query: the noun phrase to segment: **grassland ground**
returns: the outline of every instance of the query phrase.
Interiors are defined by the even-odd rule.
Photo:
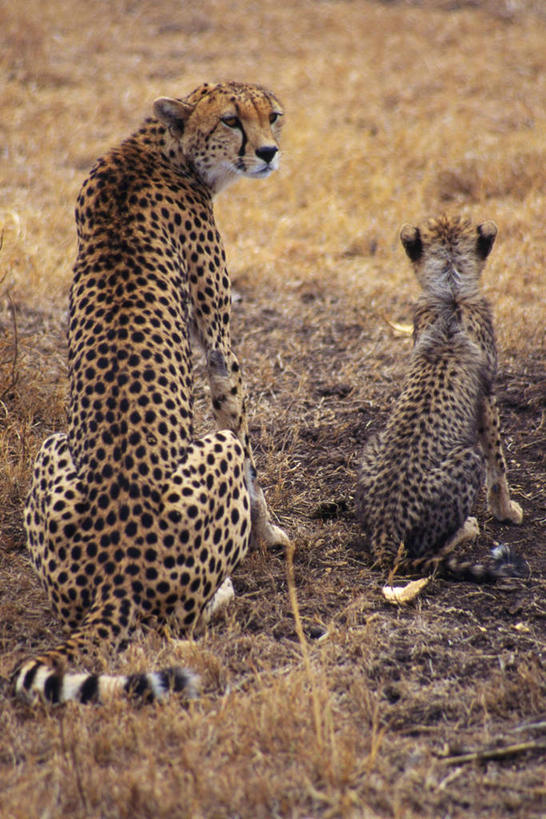
[[[95,158],[138,126],[156,95],[182,95],[204,80],[228,78],[262,82],[277,91],[287,108],[281,171],[266,182],[241,181],[217,199],[217,213],[237,297],[233,309],[233,334],[248,388],[253,442],[270,506],[295,543],[294,577],[311,666],[306,670],[288,596],[285,554],[252,553],[233,576],[237,597],[227,613],[194,643],[148,632],[122,653],[97,657],[98,667],[132,670],[181,662],[201,672],[204,696],[187,707],[175,699],[162,706],[135,708],[114,701],[102,707],[29,708],[12,700],[6,684],[0,685],[0,815],[8,817],[280,817],[543,816],[546,809],[545,556],[546,548],[544,225],[546,174],[546,20],[541,2],[287,2],[259,7],[241,0],[190,2],[29,1],[0,7],[0,69],[5,80],[0,109],[2,171],[0,187],[0,674],[5,681],[18,659],[53,644],[62,635],[32,572],[24,546],[21,516],[33,459],[47,433],[66,428],[66,307],[75,249],[73,206],[81,182]],[[498,393],[513,496],[525,510],[521,527],[502,525],[489,517],[481,496],[477,511],[482,533],[468,553],[479,557],[496,542],[508,542],[526,560],[528,576],[484,587],[434,578],[414,604],[400,609],[388,604],[354,518],[353,493],[363,443],[384,422],[403,376],[412,343],[391,324],[408,323],[417,288],[398,240],[399,226],[443,210],[496,221],[500,232],[485,273],[484,288],[494,307],[500,359]],[[201,431],[212,427],[202,365],[195,357],[196,407]]]

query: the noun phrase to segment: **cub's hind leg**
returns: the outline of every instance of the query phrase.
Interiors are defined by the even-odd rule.
[[[498,520],[511,522],[517,524],[521,523],[523,516],[521,506],[516,502],[511,500],[507,479],[507,470],[500,432],[500,424],[498,410],[494,394],[484,399],[482,406],[479,433],[486,460],[486,477],[488,509]]]
[[[404,543],[408,560],[414,568],[425,569],[433,568],[462,541],[478,535],[476,519],[469,517],[483,481],[483,459],[480,452],[472,447],[459,447],[451,451],[440,464],[424,473],[420,484],[415,493],[414,503],[410,505],[407,530],[404,537]]]
[[[393,464],[388,460],[384,442],[378,437],[370,441],[365,450],[355,499],[358,513],[364,527],[370,531],[372,551],[376,559],[386,570],[397,566],[422,569],[434,566],[438,555],[448,540],[454,548],[461,538],[453,537],[464,527],[483,481],[483,459],[480,452],[472,447],[461,446],[453,450],[437,466],[420,469],[418,480],[412,463]]]

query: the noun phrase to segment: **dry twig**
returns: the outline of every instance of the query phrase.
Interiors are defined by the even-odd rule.
[[[308,648],[306,638],[303,629],[297,599],[294,577],[294,570],[293,561],[294,547],[291,542],[287,548],[287,582],[290,601],[295,622],[296,631],[301,647],[304,664],[310,687],[316,736],[319,747],[323,746],[323,736],[320,706],[314,677],[312,672]]]
[[[538,740],[498,747],[489,747],[443,757],[442,760],[445,764],[458,764],[475,761],[495,759],[500,759],[533,750],[546,750],[546,740]]]
[[[0,401],[2,401],[7,394],[16,385],[18,378],[18,374],[16,369],[18,356],[18,337],[17,324],[14,304],[13,304],[9,290],[6,295],[12,320],[13,334],[13,351],[11,359],[11,372],[9,382],[0,395]],[[1,363],[3,366],[4,362]]]

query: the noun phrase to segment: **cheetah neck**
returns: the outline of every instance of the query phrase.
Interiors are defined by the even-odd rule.
[[[195,190],[199,190],[200,194],[211,202],[213,197],[231,183],[236,177],[233,171],[221,166],[211,169],[204,167],[200,169],[190,156],[185,153],[180,138],[170,133],[168,129],[157,120],[151,118],[146,120],[141,128],[130,138],[142,148],[146,153],[157,151],[166,167],[171,171],[192,180]]]

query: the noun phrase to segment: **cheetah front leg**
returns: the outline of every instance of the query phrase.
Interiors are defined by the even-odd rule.
[[[214,413],[218,429],[231,429],[242,443],[245,457],[245,475],[251,498],[252,538],[252,546],[256,546],[261,541],[267,546],[288,545],[289,539],[283,530],[271,522],[263,491],[257,481],[257,474],[249,436],[246,409],[246,399],[240,367],[236,357],[229,347],[209,349],[207,355],[207,367]]]
[[[488,509],[498,520],[507,521],[517,524],[521,523],[523,516],[521,506],[516,502],[511,500],[506,474],[507,468],[501,440],[499,416],[495,396],[491,395],[485,398],[482,405],[479,434],[485,457],[486,467],[486,480]]]

